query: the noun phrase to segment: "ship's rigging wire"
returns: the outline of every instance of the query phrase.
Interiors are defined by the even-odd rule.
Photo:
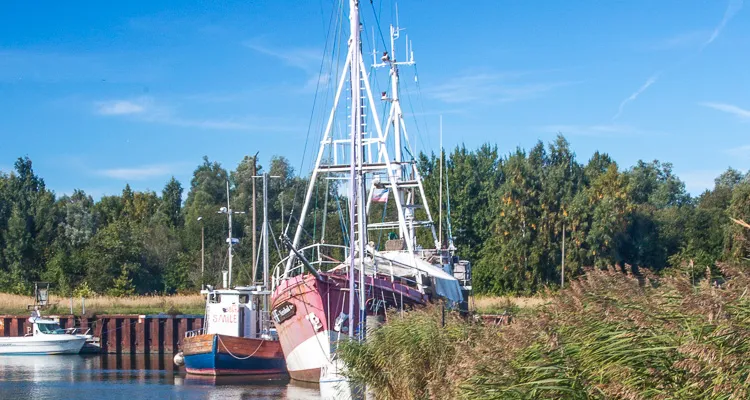
[[[317,105],[324,68],[326,65],[326,56],[322,57],[316,81],[316,87],[313,99],[313,105],[311,110],[304,144],[302,157],[300,163],[300,168],[298,172],[298,177],[300,177],[305,164],[305,159],[308,152],[308,146],[315,116],[316,105]],[[333,18],[339,13],[336,13],[336,8],[334,8],[329,19],[329,25],[326,31],[324,48],[322,53],[325,55],[328,51],[331,35],[334,25],[339,25],[340,18]],[[292,198],[292,204],[290,212],[290,215],[293,215],[296,208],[299,185],[295,185],[294,194]],[[290,222],[284,231],[285,235],[291,223],[291,217]],[[335,44],[332,44],[332,53],[335,52]],[[343,6],[343,0],[339,2],[341,9]],[[335,19],[336,24],[333,23]]]
[[[376,25],[382,42],[385,49],[388,49],[388,47],[385,40],[383,35],[379,18],[379,14],[375,9],[374,5],[373,0],[370,0],[370,2],[375,20]],[[381,2],[381,11],[382,9],[382,0]]]
[[[415,81],[417,89],[423,121],[425,127],[426,135],[428,143],[430,149],[432,148],[430,132],[429,131],[429,126],[426,120],[426,115],[424,105],[424,97],[421,91],[421,87],[418,77]],[[415,78],[419,76],[417,65],[415,63],[414,67],[415,73]],[[415,124],[417,124],[416,115],[412,115],[415,121]],[[424,145],[423,141],[422,143],[423,147]]]

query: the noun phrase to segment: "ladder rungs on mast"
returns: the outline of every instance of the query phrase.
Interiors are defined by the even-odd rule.
[[[350,171],[351,165],[345,164],[339,164],[337,165],[321,165],[317,168],[322,171],[337,172],[346,172]],[[387,165],[386,163],[369,163],[363,165],[362,169],[369,171],[373,171],[382,170],[386,169]],[[391,165],[397,165],[401,163],[391,162]]]
[[[397,181],[397,184],[396,182],[398,188],[415,188],[419,187],[419,182],[415,180],[408,180],[406,181]],[[388,181],[384,182],[381,181],[379,184],[376,184],[376,187],[381,188],[389,187],[391,185],[387,182]]]
[[[398,229],[399,227],[399,221],[393,221],[391,222],[371,223],[367,225],[368,230],[377,230]],[[433,225],[428,221],[415,221],[408,224],[415,227],[427,227]]]

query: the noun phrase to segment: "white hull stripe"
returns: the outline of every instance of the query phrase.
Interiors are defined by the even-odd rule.
[[[316,334],[295,347],[290,353],[286,355],[287,368],[291,371],[295,371],[313,369],[319,369],[324,365],[328,364],[330,354],[329,331],[325,330]]]

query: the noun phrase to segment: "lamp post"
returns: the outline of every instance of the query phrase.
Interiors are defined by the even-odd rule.
[[[204,217],[200,216],[196,219],[201,223],[201,275],[200,279],[201,285],[201,289],[205,288],[204,287],[204,269],[205,265],[204,250],[204,229],[203,218]]]

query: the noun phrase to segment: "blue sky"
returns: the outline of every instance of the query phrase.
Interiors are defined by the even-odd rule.
[[[80,187],[96,197],[119,193],[127,181],[136,189],[160,190],[172,174],[189,187],[190,176],[204,154],[233,170],[244,155],[259,151],[262,163],[274,155],[283,155],[306,174],[313,145],[301,163],[309,125],[317,136],[320,124],[310,121],[316,83],[328,77],[318,75],[334,1],[165,2],[136,0],[124,2],[79,2],[72,6],[57,2],[4,1],[0,5],[0,170],[8,171],[16,158],[27,154],[50,188],[62,195]],[[596,150],[606,151],[622,166],[629,167],[639,159],[669,161],[694,195],[711,186],[715,176],[730,166],[747,171],[750,163],[750,10],[740,1],[493,1],[403,1],[398,4],[400,24],[412,40],[418,69],[403,69],[401,78],[409,101],[404,107],[419,150],[438,151],[438,116],[443,114],[445,147],[463,143],[472,149],[485,142],[497,143],[503,153],[553,139],[558,131],[566,135],[582,163]],[[370,40],[376,11],[385,34],[394,17],[393,1],[362,1],[366,37]]]

